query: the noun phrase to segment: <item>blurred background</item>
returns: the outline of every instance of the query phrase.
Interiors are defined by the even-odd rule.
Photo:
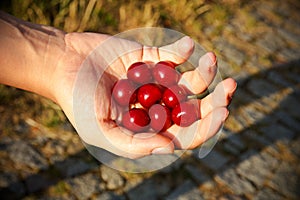
[[[197,155],[198,149],[187,152],[175,163],[159,171],[141,174],[133,174],[115,171],[96,161],[84,148],[78,136],[58,106],[52,102],[37,95],[13,88],[0,85],[0,199],[168,199],[299,199],[300,175],[299,159],[300,153],[300,114],[299,110],[300,84],[300,0],[277,1],[273,0],[258,1],[228,0],[217,1],[213,0],[154,0],[150,1],[126,0],[50,0],[1,0],[0,5],[2,10],[15,16],[31,22],[53,26],[68,32],[80,32],[87,31],[114,34],[134,28],[151,26],[170,28],[190,36],[208,51],[215,51],[218,57],[220,72],[224,78],[230,76],[238,80],[238,90],[230,108],[230,116],[225,125],[221,138],[211,153],[203,159],[199,159]]]

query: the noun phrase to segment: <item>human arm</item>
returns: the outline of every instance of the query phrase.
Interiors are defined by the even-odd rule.
[[[46,97],[52,100],[56,101],[52,91],[53,79],[55,68],[59,59],[65,50],[64,37],[66,33],[60,30],[47,26],[39,25],[24,21],[0,11],[0,42],[1,46],[0,51],[0,83],[8,85],[36,93]]]

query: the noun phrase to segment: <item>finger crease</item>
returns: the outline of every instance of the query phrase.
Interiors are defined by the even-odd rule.
[[[159,48],[155,47],[158,59],[160,62],[160,53]]]

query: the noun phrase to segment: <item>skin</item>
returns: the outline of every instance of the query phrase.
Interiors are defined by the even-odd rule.
[[[114,120],[116,113],[111,112],[110,93],[113,83],[112,77],[120,77],[132,63],[140,61],[171,61],[177,64],[185,62],[193,52],[194,44],[191,38],[185,37],[172,44],[158,48],[143,46],[135,42],[117,38],[108,35],[95,33],[66,33],[55,28],[26,22],[4,13],[0,12],[0,83],[36,93],[50,99],[59,105],[75,128],[76,126],[73,114],[73,91],[76,77],[81,65],[96,46],[109,39],[115,48],[131,48],[136,50],[120,57],[111,66],[106,75],[102,79],[97,94],[101,96],[101,101],[96,109],[99,125],[104,131],[103,138],[95,137],[95,134],[85,134],[80,136],[86,143],[103,148],[117,155],[132,158],[137,158],[153,154],[164,154],[173,153],[175,149],[194,149],[216,134],[228,116],[228,106],[237,86],[236,82],[230,78],[224,80],[217,86],[216,90],[201,101],[201,120],[197,122],[197,129],[196,133],[179,134],[180,127],[174,125],[161,134],[154,134],[150,136],[146,133],[136,134],[124,134],[124,130],[115,124]],[[192,92],[198,93],[204,91],[214,79],[217,71],[217,60],[214,53],[210,52],[200,58],[198,68],[194,71],[184,73],[183,78],[190,81]],[[95,60],[90,60],[91,64],[101,70],[105,67]],[[104,56],[109,53],[110,49],[99,53]]]

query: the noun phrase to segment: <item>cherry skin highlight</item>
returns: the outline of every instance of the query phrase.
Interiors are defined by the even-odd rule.
[[[162,102],[163,100],[164,104],[170,108],[174,108],[176,105],[185,100],[186,100],[188,93],[187,94],[187,89],[185,86],[181,85],[173,85],[165,90],[162,97]]]
[[[166,87],[177,84],[179,81],[181,77],[181,74],[175,70],[173,63],[161,61],[163,62],[158,62],[154,67],[152,71],[154,79],[158,82],[157,83],[162,85]]]
[[[199,119],[200,119],[200,104],[197,99],[193,99],[176,105],[172,111],[172,121],[177,125],[183,127],[187,127],[189,126]]]
[[[171,115],[171,114],[170,110],[166,107],[160,104],[155,104],[151,106],[148,112],[151,121],[150,122],[150,126],[154,131],[159,132],[167,130],[172,124]]]
[[[142,62],[138,62],[133,64],[128,68],[127,73],[127,75],[128,79],[132,80],[134,82],[139,84],[143,84],[148,83],[152,81],[152,72],[149,65],[146,63]]]
[[[167,61],[162,61],[155,64],[151,62],[147,63],[143,62],[139,62],[132,64],[128,69],[127,74],[127,79],[122,79],[116,82],[112,90],[112,97],[116,104],[112,104],[121,108],[119,112],[124,114],[120,115],[118,119],[119,125],[135,133],[142,132],[154,132],[159,133],[165,131],[174,124],[183,127],[189,126],[201,117],[200,114],[200,101],[197,99],[204,95],[193,94],[185,85],[178,84],[182,74],[175,69],[176,65],[174,63]]]
[[[147,129],[148,128],[147,124],[148,125],[150,121],[150,119],[147,113],[144,109],[138,108],[134,108],[132,109],[131,109],[124,114],[122,121],[123,126],[129,130],[135,133],[141,132]]]
[[[127,106],[130,104],[135,103],[136,99],[135,87],[134,86],[130,80],[126,79],[120,79],[122,80],[117,81],[112,90],[112,95],[114,99],[119,105],[123,106]]]
[[[151,83],[149,83],[142,86],[138,89],[137,98],[139,102],[143,107],[148,108],[154,104],[160,101],[162,96],[162,93],[160,88],[158,85]]]

